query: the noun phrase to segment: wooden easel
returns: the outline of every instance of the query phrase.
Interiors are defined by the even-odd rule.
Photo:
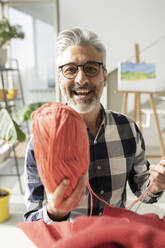
[[[148,155],[149,158],[158,158],[164,156],[165,156],[165,147],[163,141],[162,135],[160,127],[155,103],[153,95],[156,95],[165,94],[165,92],[153,92],[143,91],[139,92],[133,91],[118,91],[118,90],[114,92],[117,93],[122,93],[123,95],[123,99],[122,112],[123,114],[127,114],[127,108],[128,94],[132,93],[133,95],[134,93],[134,113],[133,118],[139,127],[139,128],[142,132],[142,128],[141,109],[141,103],[140,98],[142,94],[148,94],[150,99],[150,104],[153,111],[153,114],[157,131],[159,141],[160,145],[160,155]],[[138,63],[140,62],[139,53],[139,45],[137,44],[135,44],[135,48],[136,62]]]

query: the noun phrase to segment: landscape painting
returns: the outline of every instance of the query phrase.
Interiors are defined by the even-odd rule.
[[[141,80],[154,79],[156,77],[155,72],[155,66],[154,64],[138,63],[127,62],[124,62],[120,63],[120,80],[133,82]]]

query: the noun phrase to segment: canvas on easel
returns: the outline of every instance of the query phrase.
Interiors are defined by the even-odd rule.
[[[125,62],[121,62],[120,64],[119,62],[118,73],[118,90],[133,91],[146,91],[153,92],[157,90],[158,90],[158,88],[156,82],[156,78],[155,65],[153,64],[141,63]]]
[[[139,45],[135,43],[135,53],[136,63],[121,63],[119,64],[118,75],[118,89],[115,93],[122,93],[123,95],[123,101],[122,112],[123,114],[127,114],[127,109],[128,95],[129,93],[134,94],[134,120],[138,125],[140,130],[142,131],[141,107],[141,101],[140,99],[142,94],[146,94],[149,96],[150,100],[150,104],[153,111],[154,118],[157,130],[159,140],[160,144],[160,153],[159,157],[161,157],[165,156],[165,147],[160,127],[153,95],[163,93],[161,89],[159,88],[160,86],[156,79],[155,66],[154,64],[148,64],[140,63],[139,49]],[[151,157],[155,157],[155,154],[154,156],[152,155]]]

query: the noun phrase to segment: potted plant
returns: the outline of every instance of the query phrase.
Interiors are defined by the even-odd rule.
[[[9,200],[11,193],[9,189],[5,188],[0,188],[0,222],[2,222],[8,219],[9,217]]]
[[[0,67],[4,67],[6,63],[7,57],[7,49],[5,48],[8,42],[12,39],[17,39],[15,38],[22,39],[23,39],[25,35],[20,25],[11,25],[8,20],[9,19],[3,18],[4,19],[0,20]]]

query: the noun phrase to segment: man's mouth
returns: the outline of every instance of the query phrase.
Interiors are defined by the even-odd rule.
[[[89,95],[92,91],[90,90],[74,90],[73,93],[78,96],[85,96]]]
[[[82,100],[86,101],[87,99],[87,101],[91,99],[93,96],[95,91],[95,87],[92,85],[88,83],[87,83],[82,86],[78,85],[80,84],[75,84],[70,87],[70,92],[72,97],[73,96],[75,99],[79,100],[83,101]]]
[[[92,97],[93,93],[93,90],[81,89],[82,90],[78,89],[77,90],[73,90],[72,92],[74,97],[76,98],[74,99],[80,100],[84,100],[84,101],[88,100]]]

